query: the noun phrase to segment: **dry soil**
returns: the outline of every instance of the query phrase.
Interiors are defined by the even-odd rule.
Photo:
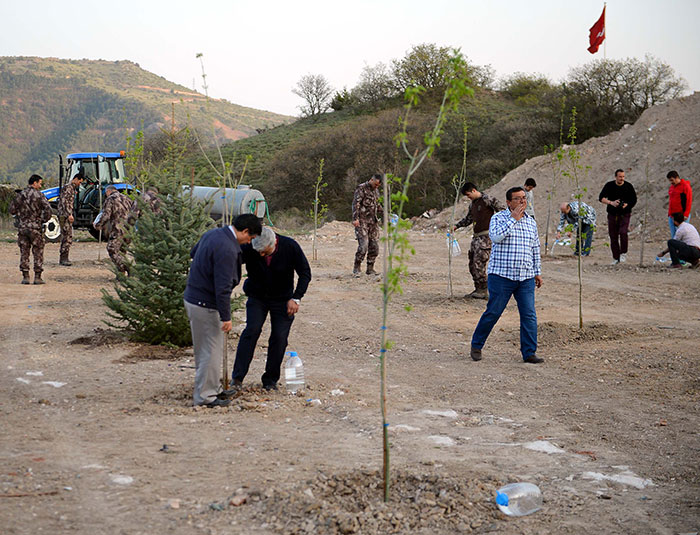
[[[558,246],[543,262],[544,285],[537,293],[541,365],[523,364],[518,349],[518,314],[512,302],[486,344],[482,362],[469,360],[469,339],[486,302],[462,298],[472,287],[465,253],[454,260],[454,298],[447,296],[447,252],[442,233],[412,231],[409,238],[416,249],[401,295],[391,305],[388,335],[397,343],[388,356],[388,401],[392,483],[390,503],[382,503],[382,434],[379,405],[380,290],[377,278],[350,274],[355,244],[349,223],[332,223],[321,229],[311,285],[292,329],[290,345],[303,358],[308,387],[298,396],[259,389],[265,354],[265,331],[243,393],[226,409],[192,408],[193,359],[191,351],[156,348],[130,343],[105,326],[100,291],[112,284],[103,248],[93,242],[77,242],[72,250],[73,268],[57,266],[58,245],[46,245],[46,286],[20,286],[17,245],[6,240],[0,244],[1,329],[0,334],[0,531],[10,534],[107,533],[124,534],[441,533],[692,533],[700,530],[700,359],[698,331],[700,316],[700,270],[673,270],[652,261],[661,244],[649,242],[643,268],[638,266],[639,241],[633,238],[628,263],[613,267],[602,235],[583,270],[583,331],[578,329],[577,263],[569,250]],[[537,483],[545,496],[542,510],[528,517],[510,518],[499,512],[492,498],[497,487],[513,480]],[[310,238],[297,237],[310,257]],[[236,341],[232,336],[229,355],[232,365]]]

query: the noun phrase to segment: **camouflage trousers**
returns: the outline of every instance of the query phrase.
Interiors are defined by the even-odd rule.
[[[379,253],[379,246],[378,242],[379,234],[379,228],[378,224],[366,226],[361,224],[360,226],[355,228],[356,238],[358,242],[358,246],[355,258],[355,264],[358,265],[362,263],[366,255],[368,265],[373,265]]]
[[[472,276],[474,283],[476,289],[487,289],[487,275],[486,271],[492,247],[492,243],[488,235],[473,237],[468,255],[469,259],[469,271]]]
[[[59,222],[61,231],[60,258],[68,258],[73,236],[73,228],[72,223],[69,222],[67,218],[60,218]]]
[[[20,269],[22,272],[30,270],[30,252],[33,253],[34,261],[34,269],[35,273],[40,273],[43,271],[44,251],[44,239],[43,230],[29,229],[19,229],[17,242],[20,249]]]
[[[110,235],[107,245],[107,250],[110,258],[120,272],[127,272],[127,262],[125,257],[126,247],[126,241],[123,233],[114,233]]]

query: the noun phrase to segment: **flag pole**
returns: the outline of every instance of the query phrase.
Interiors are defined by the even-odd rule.
[[[606,10],[607,2],[604,2],[605,21],[605,27],[604,25],[605,31],[605,38],[603,42],[604,46],[604,60],[608,59],[607,58],[607,12]]]

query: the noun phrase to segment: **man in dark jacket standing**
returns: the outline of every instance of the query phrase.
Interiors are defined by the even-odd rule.
[[[290,329],[311,279],[311,270],[303,251],[297,242],[288,237],[275,234],[270,228],[264,227],[260,236],[252,241],[252,245],[242,247],[242,254],[248,275],[243,288],[248,298],[246,306],[246,327],[240,337],[232,376],[234,387],[240,386],[248,371],[261,330],[269,312],[271,328],[265,372],[262,376],[263,387],[268,390],[276,390]],[[297,283],[295,289],[294,282],[294,271],[297,275]]]
[[[43,267],[44,245],[43,224],[51,218],[51,207],[41,190],[43,179],[40,175],[33,174],[28,181],[28,187],[21,191],[13,200],[9,208],[9,212],[18,218],[18,243],[20,250],[20,269],[23,275],[22,284],[30,284],[29,272],[30,266],[30,250],[34,257],[34,269],[35,275],[34,284],[44,284],[42,277]]]
[[[635,190],[631,183],[625,181],[625,171],[618,168],[615,172],[615,180],[607,182],[599,194],[599,201],[607,206],[607,215],[611,249],[613,257],[613,265],[625,262],[628,249],[628,231],[632,209],[638,201]]]
[[[232,290],[241,280],[241,245],[248,243],[261,232],[261,223],[253,213],[237,216],[232,225],[207,231],[192,249],[190,254],[192,261],[184,294],[184,304],[191,326],[195,360],[195,380],[193,398],[194,405],[203,405],[208,407],[225,406],[231,402],[218,397],[221,391],[220,383],[225,335],[232,327],[230,304]]]

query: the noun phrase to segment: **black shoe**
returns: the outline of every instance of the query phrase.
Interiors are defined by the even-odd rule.
[[[471,347],[471,351],[470,353],[472,360],[476,361],[480,361],[482,358],[482,350],[477,348]]]
[[[213,401],[204,405],[205,407],[210,408],[220,407],[224,407],[228,406],[231,402],[230,400],[226,399],[220,399],[218,398]]]
[[[277,391],[278,389],[278,388],[277,384],[270,384],[266,385],[263,385],[263,388],[267,391]]]
[[[545,360],[543,358],[539,358],[534,354],[532,355],[531,355],[525,359],[524,360],[525,363],[529,363],[536,364],[541,363]]]
[[[242,389],[242,383],[239,381],[234,381],[230,389],[226,390],[222,390],[217,396],[218,399],[228,399],[233,397],[237,395]]]

